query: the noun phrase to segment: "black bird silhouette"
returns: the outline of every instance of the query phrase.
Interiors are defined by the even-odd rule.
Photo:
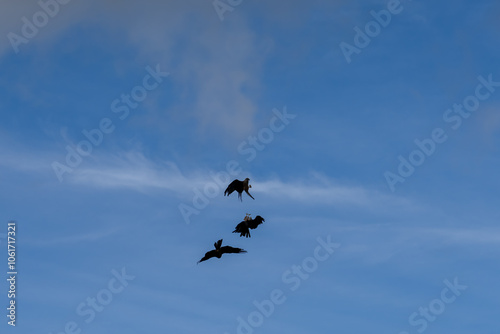
[[[242,202],[242,192],[244,191],[253,199],[254,199],[252,195],[251,195],[248,190],[252,187],[248,183],[250,179],[248,178],[247,178],[243,181],[241,181],[236,179],[231,182],[227,188],[224,193],[225,196],[229,196],[232,192],[236,190],[238,193],[238,197]]]
[[[196,262],[199,263],[207,260],[213,257],[221,258],[222,254],[227,253],[246,253],[246,251],[240,248],[237,248],[229,246],[225,246],[221,247],[221,246],[223,239],[221,239],[214,243],[215,250],[212,250],[208,252],[207,251],[205,255],[200,261]]]
[[[237,225],[233,233],[240,233],[240,237],[244,236],[247,238],[251,237],[249,229],[255,229],[266,220],[264,218],[258,215],[253,220],[247,213],[247,215],[243,221]]]

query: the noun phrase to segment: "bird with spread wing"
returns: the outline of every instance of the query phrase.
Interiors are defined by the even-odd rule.
[[[196,263],[199,263],[205,261],[213,257],[221,258],[222,254],[227,253],[246,253],[246,251],[240,248],[237,248],[229,246],[221,246],[223,239],[219,239],[214,245],[215,249],[208,252],[206,252],[205,256]]]
[[[238,197],[242,202],[242,192],[245,191],[251,198],[255,200],[251,194],[250,194],[248,189],[252,187],[248,183],[250,179],[248,178],[247,178],[243,181],[241,181],[236,179],[231,182],[227,188],[224,193],[225,196],[229,196],[233,191],[237,191],[238,193]]]
[[[235,229],[232,233],[240,233],[240,237],[244,236],[247,238],[251,237],[249,229],[255,229],[266,220],[264,218],[258,215],[253,220],[249,214],[247,214],[243,221],[237,225]]]

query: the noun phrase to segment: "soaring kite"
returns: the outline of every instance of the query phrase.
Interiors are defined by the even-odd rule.
[[[205,255],[200,261],[196,262],[199,263],[207,260],[213,257],[221,258],[222,254],[227,253],[246,253],[246,251],[240,248],[237,248],[229,246],[225,246],[221,247],[221,246],[223,239],[221,239],[214,243],[215,250],[212,250],[208,252],[207,251]]]
[[[224,193],[225,196],[229,196],[233,191],[237,191],[238,193],[238,197],[242,202],[242,192],[244,191],[253,199],[254,199],[252,195],[251,195],[248,190],[252,187],[248,183],[250,179],[248,178],[247,178],[243,181],[241,181],[236,179],[230,183]]]
[[[237,225],[233,233],[240,233],[240,237],[244,236],[247,238],[251,237],[249,229],[255,229],[261,224],[265,221],[265,219],[258,215],[253,220],[247,213],[247,215],[243,221]]]

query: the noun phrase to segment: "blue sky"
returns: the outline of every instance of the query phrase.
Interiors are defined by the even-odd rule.
[[[499,326],[498,256],[500,252],[499,203],[500,134],[499,3],[493,0],[397,1],[223,1],[215,3],[227,10],[218,14],[212,1],[44,1],[2,2],[0,17],[0,205],[3,223],[0,240],[4,250],[8,221],[17,220],[17,328],[7,325],[7,281],[1,280],[2,333],[263,333],[495,333]],[[248,212],[266,218],[249,240],[230,233]],[[244,194],[242,202],[222,195],[228,180],[250,178],[253,200]],[[233,254],[195,264],[222,237],[225,244],[246,249],[246,254]],[[376,22],[372,12],[390,19],[384,28]],[[358,49],[347,57],[340,45]],[[7,252],[3,252],[2,269],[6,277]],[[28,30],[39,19],[36,33]]]

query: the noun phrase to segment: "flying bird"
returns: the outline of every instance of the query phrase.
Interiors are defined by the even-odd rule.
[[[247,178],[243,181],[241,181],[236,179],[230,183],[224,193],[225,196],[229,196],[232,192],[236,190],[238,193],[238,197],[242,202],[242,192],[244,191],[253,199],[254,199],[252,195],[249,193],[249,189],[252,186],[248,184],[248,183],[250,179],[248,178]]]
[[[240,233],[240,237],[244,236],[247,238],[251,237],[249,229],[255,229],[261,224],[265,221],[265,219],[258,215],[253,220],[247,213],[247,215],[242,222],[238,224],[233,232],[234,233]]]
[[[246,253],[246,251],[240,248],[237,248],[229,246],[225,246],[221,247],[221,246],[223,239],[221,239],[214,243],[215,250],[212,250],[208,252],[207,251],[205,255],[200,261],[196,262],[199,263],[207,260],[213,257],[221,258],[222,254],[227,253]]]

